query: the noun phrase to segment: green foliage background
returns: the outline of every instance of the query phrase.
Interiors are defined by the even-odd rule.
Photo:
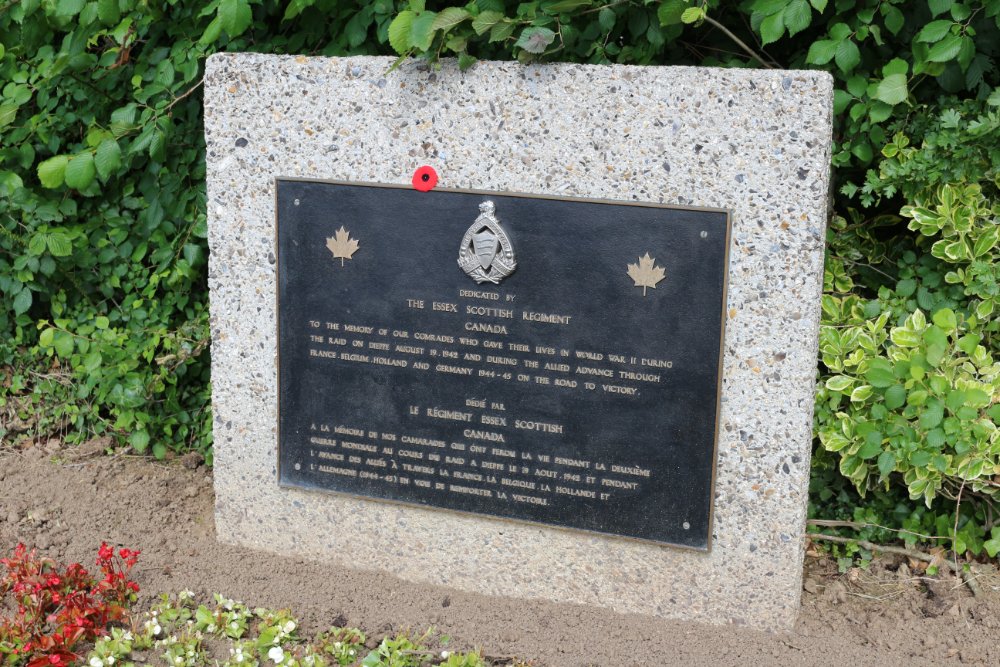
[[[453,55],[464,69],[482,59],[825,69],[835,76],[835,215],[831,223],[824,295],[812,514],[855,522],[854,534],[876,540],[940,541],[960,553],[995,556],[1000,549],[1000,368],[998,364],[1000,99],[996,61],[1000,47],[1000,0],[672,0],[408,1],[262,0],[6,0],[0,4],[0,363],[0,437],[43,437],[60,432],[72,443],[103,435],[159,457],[193,448],[211,457],[204,171],[200,87],[205,56],[220,50],[327,55],[386,54],[424,58],[433,66]]]

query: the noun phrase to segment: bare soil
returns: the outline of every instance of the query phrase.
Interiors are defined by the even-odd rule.
[[[335,624],[356,626],[377,637],[406,628],[421,631],[432,625],[450,638],[453,649],[480,647],[489,656],[518,656],[540,666],[725,665],[1000,665],[1000,577],[988,572],[979,579],[983,595],[975,599],[952,579],[938,581],[914,575],[904,561],[877,561],[868,571],[856,570],[841,575],[828,560],[808,559],[802,613],[794,632],[777,636],[738,628],[660,620],[574,605],[486,597],[441,587],[409,583],[383,573],[361,571],[222,545],[214,540],[212,474],[195,461],[155,463],[140,459],[96,457],[67,463],[68,453],[38,448],[0,453],[0,551],[7,553],[19,541],[60,560],[91,563],[101,540],[143,550],[136,577],[147,600],[160,593],[189,589],[206,598],[216,591],[258,607],[291,608],[309,633]]]

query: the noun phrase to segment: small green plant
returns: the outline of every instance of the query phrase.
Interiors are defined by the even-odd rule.
[[[229,657],[224,664],[224,667],[256,667],[260,664],[256,647],[256,643],[252,641],[235,641],[229,649]]]
[[[186,628],[159,641],[155,645],[164,651],[163,655],[168,667],[198,667],[207,664],[208,660],[203,643],[203,637],[201,632]]]
[[[194,628],[208,634],[223,635],[232,639],[240,639],[246,634],[249,622],[253,616],[252,612],[243,604],[216,594],[214,598],[216,604],[214,610],[205,605],[199,605],[194,614]]]
[[[367,639],[364,633],[356,629],[348,628],[333,627],[318,636],[316,642],[317,646],[331,658],[338,665],[342,666],[353,665],[357,660],[359,655],[364,648]]]
[[[125,659],[130,657],[133,647],[133,632],[121,628],[113,627],[109,634],[96,640],[93,650],[87,655],[87,664],[91,667],[111,667],[116,664],[120,667],[133,667],[134,663]]]

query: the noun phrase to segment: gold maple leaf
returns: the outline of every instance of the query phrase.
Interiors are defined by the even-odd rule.
[[[635,287],[643,287],[643,296],[645,296],[647,287],[655,289],[657,284],[664,279],[665,271],[663,267],[657,267],[655,264],[655,258],[651,258],[648,252],[643,257],[638,258],[638,264],[628,264],[628,275],[635,281]]]
[[[343,225],[332,238],[328,236],[326,246],[333,254],[334,258],[340,258],[344,267],[344,259],[350,260],[359,247],[358,240],[350,238],[350,234]]]

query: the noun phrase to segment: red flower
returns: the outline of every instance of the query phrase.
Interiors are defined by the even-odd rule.
[[[114,556],[114,552],[113,547],[111,547],[104,542],[101,543],[98,554],[98,562],[110,560]]]
[[[417,190],[423,192],[427,192],[433,189],[436,185],[438,181],[438,177],[436,172],[432,167],[424,165],[418,168],[414,173],[412,179],[412,186]]]

